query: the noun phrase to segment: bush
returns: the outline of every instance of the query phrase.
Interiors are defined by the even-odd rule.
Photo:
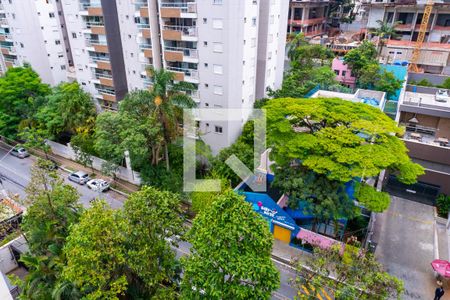
[[[438,214],[441,217],[446,218],[448,217],[448,213],[450,210],[450,196],[444,195],[445,194],[440,194],[436,199],[436,203]]]
[[[430,81],[424,78],[424,79],[421,80],[416,84],[420,86],[432,87],[433,85]]]

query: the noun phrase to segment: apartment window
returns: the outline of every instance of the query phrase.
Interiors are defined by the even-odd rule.
[[[256,17],[253,17],[252,20],[252,26],[256,26]]]
[[[37,12],[37,15],[40,16],[42,14],[39,12]]]
[[[220,53],[224,52],[223,51],[223,43],[218,42],[214,42],[213,45],[213,52]]]
[[[270,21],[269,19],[270,24],[274,24],[274,15],[270,15]]]
[[[210,85],[206,83],[204,84],[205,88],[208,88],[209,86]]]
[[[77,38],[77,34],[74,32],[72,32],[72,37],[76,39]]]
[[[223,27],[223,20],[221,19],[213,19],[213,28],[216,29],[222,29]]]
[[[66,65],[62,65],[60,66],[61,70],[66,70]]]
[[[338,75],[339,75],[339,70],[334,70],[335,74]]]
[[[256,5],[257,4],[257,0],[253,0],[252,3],[252,4]]]
[[[204,63],[204,67],[207,68],[209,66],[208,63]]]
[[[50,14],[49,12],[49,17],[52,18],[56,17],[55,16],[55,14],[51,12]]]
[[[221,65],[215,65],[217,64],[213,65],[213,72],[216,74],[223,74],[223,66]]]
[[[245,60],[243,60],[243,65],[245,65]]]
[[[247,21],[247,18],[245,16],[244,18],[244,23],[248,22]]]
[[[271,43],[273,42],[273,34],[269,34],[268,38],[268,42]]]
[[[213,93],[217,95],[222,95],[223,93],[223,88],[222,86],[218,86],[216,85],[215,84]]]
[[[346,71],[342,71],[342,76],[345,76],[346,75]]]
[[[204,46],[207,46],[208,44],[207,40],[206,42],[205,40],[203,43]]]
[[[207,18],[203,18],[203,24],[207,24]]]
[[[57,45],[60,45],[61,43],[61,41],[59,40],[55,40],[55,44]]]
[[[24,44],[22,43],[20,43],[20,47],[23,48],[24,48]]]
[[[271,73],[271,69],[267,69],[267,76],[269,77]]]
[[[223,0],[213,0],[213,4],[216,5],[222,5],[223,4]]]
[[[222,134],[223,132],[223,127],[219,126],[215,126],[215,133],[217,133]]]
[[[64,55],[60,53],[59,55],[58,53],[58,58],[63,58],[64,56]]]
[[[270,50],[268,53],[268,60],[271,60],[272,56],[272,52]]]
[[[131,52],[130,55],[132,57],[134,57],[134,53]]]

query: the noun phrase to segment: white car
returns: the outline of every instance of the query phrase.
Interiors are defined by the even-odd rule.
[[[439,102],[446,102],[450,100],[450,98],[447,90],[438,90],[436,93],[436,101]]]
[[[110,187],[110,183],[102,179],[93,179],[87,182],[87,187],[93,190],[93,191],[102,192],[107,191]]]

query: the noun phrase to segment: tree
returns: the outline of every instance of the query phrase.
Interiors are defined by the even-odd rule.
[[[181,116],[180,109],[187,108],[192,108],[196,106],[195,102],[192,99],[186,92],[193,89],[191,84],[183,82],[174,83],[174,73],[161,69],[157,70],[150,67],[149,72],[153,80],[153,85],[151,91],[156,108],[154,112],[162,127],[164,142],[164,153],[166,164],[166,169],[169,170],[170,166],[168,148],[170,143],[172,143],[179,134],[179,130],[178,126],[181,122]]]
[[[123,245],[125,241],[125,237],[123,233],[126,229],[125,223],[119,212],[115,211],[108,207],[106,203],[102,201],[94,201],[92,207],[83,213],[78,223],[72,226],[64,249],[64,253],[67,260],[62,272],[61,282],[72,282],[79,291],[83,299],[119,299],[120,295],[125,295],[128,285],[126,269],[126,254]]]
[[[370,177],[377,176],[381,170],[387,169],[397,173],[399,180],[410,185],[418,176],[424,173],[423,168],[411,161],[407,154],[407,149],[403,141],[397,137],[403,133],[403,129],[399,128],[394,121],[378,109],[364,104],[347,101],[340,99],[318,98],[316,99],[273,99],[266,103],[265,107],[267,114],[267,132],[268,146],[272,148],[271,159],[275,161],[279,167],[289,168],[293,161],[299,162],[304,167],[333,181],[345,183],[355,178],[359,178],[363,181]]]
[[[360,77],[362,71],[369,65],[373,64],[377,64],[377,52],[376,48],[374,44],[366,40],[364,40],[359,47],[351,50],[344,56],[344,61],[350,68],[357,79]]]
[[[36,116],[39,122],[44,125],[52,138],[57,138],[61,133],[66,132],[70,134],[75,134],[79,128],[84,127],[96,117],[96,110],[89,94],[83,91],[77,82],[70,83],[62,83],[53,89],[52,94],[48,96],[46,105],[41,107]]]
[[[195,213],[199,213],[208,209],[212,204],[215,199],[220,195],[222,190],[226,190],[230,188],[229,184],[226,179],[222,178],[220,179],[221,185],[221,191],[217,192],[209,191],[195,191],[190,194],[190,196],[192,203],[192,209]],[[213,187],[214,186],[207,181],[202,181],[204,182],[197,184],[196,188],[203,190],[212,190]],[[213,171],[210,176],[209,176],[204,179],[217,179],[221,177]]]
[[[392,24],[390,24],[381,20],[377,20],[378,27],[372,30],[373,34],[378,37],[379,45],[379,54],[382,54],[382,50],[385,45],[387,40],[398,37],[399,35],[396,30],[396,27],[402,23],[401,21],[397,21]]]
[[[294,259],[292,263],[296,270],[297,275],[291,282],[294,288],[298,289],[298,297],[295,299],[317,299],[316,293],[305,294],[303,287],[305,287],[312,291],[326,290],[334,294],[334,298],[339,299],[367,299],[380,300],[396,298],[399,300],[404,290],[402,281],[384,271],[382,265],[376,261],[375,257],[371,254],[350,244],[343,245],[338,244],[328,249],[314,248],[314,254],[304,263],[298,259]],[[345,247],[343,252],[341,247]]]
[[[42,83],[37,73],[31,69],[28,64],[23,67],[9,68],[3,77],[0,77],[0,124],[4,124],[0,128],[0,134],[10,138],[15,138],[18,132],[20,124],[32,122],[32,117],[41,103],[44,96],[50,94],[50,89],[48,85]]]
[[[183,222],[180,199],[178,195],[167,191],[160,191],[151,187],[143,187],[140,191],[133,193],[125,203],[123,215],[126,223],[125,236],[126,234],[127,263],[131,270],[133,270],[140,279],[143,285],[138,289],[144,291],[147,299],[159,293],[162,288],[167,292],[175,289],[179,271],[178,264],[171,246],[176,246],[178,238],[184,233]]]
[[[33,167],[31,181],[26,190],[29,205],[21,226],[23,233],[26,237],[30,252],[21,256],[21,260],[29,269],[29,273],[20,284],[23,299],[51,299],[51,294],[61,274],[61,269],[65,259],[62,253],[70,227],[78,222],[82,209],[78,203],[79,195],[72,186],[64,184],[54,171],[48,171],[48,161],[38,160],[37,165]]]
[[[368,89],[372,89],[386,92],[388,100],[389,99],[394,96],[401,87],[403,81],[396,78],[394,74],[381,68],[378,64],[369,64],[360,72],[360,76],[357,82],[359,87]]]
[[[272,292],[279,287],[279,275],[270,258],[273,240],[266,221],[255,213],[248,202],[231,190],[216,198],[209,209],[205,210],[197,216],[187,236],[192,245],[190,256],[182,261],[184,268],[184,273],[181,286],[182,297],[188,299],[269,299]]]
[[[47,140],[48,134],[46,130],[41,128],[33,127],[24,127],[18,135],[21,139],[25,140],[24,146],[28,148],[37,149],[43,151],[47,160],[49,160],[48,154],[51,152],[51,147],[47,144]]]

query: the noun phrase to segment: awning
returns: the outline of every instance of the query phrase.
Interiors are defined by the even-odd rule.
[[[296,239],[301,239],[306,242],[312,245],[317,246],[323,249],[327,249],[337,243],[339,244],[341,243],[335,240],[319,234],[308,230],[303,228],[300,228],[300,230],[296,237],[298,238]]]

